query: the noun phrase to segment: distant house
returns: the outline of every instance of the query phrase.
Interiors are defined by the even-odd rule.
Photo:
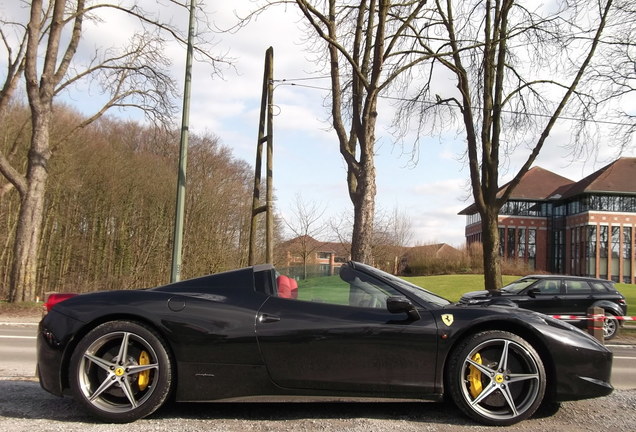
[[[332,275],[336,274],[341,265],[351,259],[350,250],[350,244],[335,242],[322,242],[309,236],[301,236],[282,243],[278,248],[280,257],[277,267],[287,267],[286,271],[294,276],[300,276],[303,267],[309,268],[308,272],[312,274]],[[385,246],[378,249],[375,258],[374,266],[394,274],[403,272],[407,268],[409,263],[416,262],[420,263],[424,260],[437,259],[448,259],[460,257],[462,252],[447,243],[436,244],[412,247],[395,247]]]
[[[350,260],[350,245],[336,242],[324,242],[317,240],[310,236],[300,236],[283,243],[278,247],[280,252],[282,252],[280,266],[287,267],[311,266],[314,273],[334,275],[342,264]]]
[[[576,182],[539,167],[534,167],[527,172],[499,213],[500,256],[507,258],[526,261],[530,267],[541,271],[598,277],[634,284],[636,266],[634,252],[634,230],[636,222],[636,158],[621,158],[581,180]],[[467,244],[481,242],[481,220],[474,204],[459,212],[467,217],[465,233]],[[507,184],[500,188],[499,197],[507,189]]]

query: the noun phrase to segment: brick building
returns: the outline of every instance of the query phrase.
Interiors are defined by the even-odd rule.
[[[335,274],[342,264],[346,262],[350,259],[349,245],[335,242],[323,242],[315,239],[310,236],[300,236],[280,244],[278,248],[282,255],[278,261],[277,265],[298,270],[300,267],[311,266],[313,267],[312,271],[322,275],[330,275]],[[296,273],[292,276],[298,276]]]
[[[636,158],[621,158],[581,180],[576,182],[539,167],[534,167],[527,172],[499,214],[500,255],[506,259],[516,259],[526,261],[530,267],[540,271],[598,277],[634,284],[636,268],[634,249],[634,241],[636,221]],[[480,218],[474,204],[459,212],[467,217],[465,236],[468,244],[481,241],[481,227]],[[500,187],[499,194],[503,193],[508,185]]]

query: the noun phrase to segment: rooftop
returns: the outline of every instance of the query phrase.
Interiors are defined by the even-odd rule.
[[[513,191],[510,198],[514,200],[543,201],[553,199],[571,198],[577,195],[591,193],[636,194],[636,158],[630,158],[624,157],[615,161],[577,182],[573,181],[541,167],[533,167],[525,173],[517,187]],[[474,203],[459,213],[461,215],[469,215],[478,212]],[[502,195],[508,187],[509,183],[499,187],[498,196]]]

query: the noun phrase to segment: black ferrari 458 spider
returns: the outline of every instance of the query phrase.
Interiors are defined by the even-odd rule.
[[[300,396],[350,398],[370,397],[439,400],[447,395],[467,416],[489,425],[509,425],[529,417],[545,401],[565,401],[609,395],[612,353],[590,336],[568,324],[531,311],[502,305],[457,305],[405,281],[358,262],[344,263],[336,275],[299,281],[278,273],[268,264],[193,279],[151,289],[102,292],[74,296],[56,304],[40,323],[38,335],[38,373],[42,387],[57,396],[69,393],[92,414],[107,422],[129,422],[150,415],[170,397],[177,401],[251,400],[255,397]]]

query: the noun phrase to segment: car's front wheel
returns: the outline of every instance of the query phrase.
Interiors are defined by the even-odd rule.
[[[92,330],[80,341],[71,358],[70,367],[70,385],[74,398],[87,408],[93,415],[105,421],[117,423],[127,423],[149,415],[164,403],[170,393],[173,374],[170,358],[164,342],[154,331],[138,323],[126,321],[112,321],[100,325]]]
[[[454,402],[465,414],[484,424],[501,426],[514,424],[531,416],[542,403],[546,387],[546,373],[540,357],[534,348],[524,339],[512,333],[501,331],[485,331],[471,336],[461,343],[453,353],[449,363],[447,379],[448,390]]]

